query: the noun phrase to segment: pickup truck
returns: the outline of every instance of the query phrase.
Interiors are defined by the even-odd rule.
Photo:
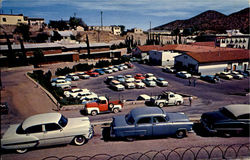
[[[123,108],[123,104],[120,100],[110,101],[105,97],[104,96],[100,96],[96,102],[89,103],[88,102],[85,106],[83,110],[83,113],[92,115],[93,116],[98,115],[96,114],[107,112],[111,112],[118,113]]]
[[[179,105],[183,104],[184,100],[183,102],[183,97],[181,95],[173,93],[174,92],[163,92],[163,94],[156,96],[155,96],[151,98],[149,103],[154,106],[165,107],[163,106],[170,105]]]

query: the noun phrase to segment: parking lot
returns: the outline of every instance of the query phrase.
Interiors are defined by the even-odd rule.
[[[249,77],[242,80],[222,80],[221,82],[214,84],[198,80],[196,82],[196,86],[188,86],[188,80],[176,77],[175,74],[165,73],[158,67],[134,63],[135,68],[104,75],[86,80],[73,81],[73,83],[80,88],[86,88],[100,95],[108,96],[112,99],[135,100],[140,94],[157,95],[166,90],[191,95],[197,97],[193,102],[191,107],[186,99],[184,104],[179,106],[164,107],[164,110],[171,112],[183,112],[192,118],[199,118],[202,113],[216,110],[221,107],[228,104],[249,103],[249,96],[245,90],[249,88]],[[233,137],[229,138],[215,137],[205,137],[191,133],[188,137],[183,139],[169,138],[159,139],[139,140],[134,142],[114,141],[104,141],[102,138],[102,131],[100,126],[95,126],[95,136],[85,145],[80,147],[71,145],[38,149],[33,150],[25,154],[21,155],[13,153],[6,153],[2,155],[2,159],[41,159],[50,156],[56,156],[61,157],[67,155],[75,155],[79,156],[88,155],[92,155],[100,153],[107,153],[113,155],[123,153],[121,154],[126,154],[134,152],[145,152],[149,150],[160,150],[168,148],[183,147],[198,146],[222,144],[237,144],[249,142],[249,137]],[[54,106],[50,101],[50,99],[36,86],[23,77],[27,69],[19,71],[9,71],[3,72],[1,76],[5,90],[0,92],[3,94],[2,101],[8,101],[10,108],[10,114],[2,116],[1,127],[5,128],[9,124],[19,122],[30,114],[50,112]],[[129,74],[135,75],[137,73],[152,73],[156,76],[165,78],[170,84],[166,87],[148,87],[144,89],[128,89],[119,92],[108,88],[104,81],[108,75],[116,75],[120,74],[124,75]],[[89,116],[92,123],[103,121],[111,120],[114,113],[104,114],[93,116]],[[71,111],[59,111],[67,117],[73,117],[84,116],[77,110],[73,110]],[[145,105],[141,103],[139,104],[133,104],[125,105],[123,111],[117,114],[126,114],[133,108]],[[22,103],[26,104],[27,108],[25,112],[19,111]],[[15,95],[15,91],[20,91],[18,98]],[[29,89],[29,93],[27,90],[20,90],[21,89]],[[19,81],[24,82],[19,85]],[[47,71],[48,68],[42,67]],[[22,95],[25,99],[21,99]],[[34,99],[30,101],[31,97]]]

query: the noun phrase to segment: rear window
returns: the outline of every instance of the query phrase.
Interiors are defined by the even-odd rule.
[[[224,108],[220,108],[219,110],[221,113],[227,117],[228,117],[232,119],[236,119],[236,118],[230,111],[223,107]]]
[[[125,117],[127,123],[131,125],[134,124],[135,121],[133,117],[129,114],[128,113]]]

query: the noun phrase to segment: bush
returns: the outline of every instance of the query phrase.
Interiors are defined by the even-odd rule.
[[[112,64],[107,60],[99,60],[95,65],[96,68],[100,68],[107,67]]]
[[[63,76],[69,73],[74,72],[74,70],[69,68],[70,67],[64,67],[63,69],[61,68],[57,68],[56,73],[55,71],[55,75],[59,76]]]
[[[74,71],[87,71],[93,69],[94,66],[92,65],[88,65],[87,63],[81,64],[82,63],[75,65],[72,67],[76,70]]]

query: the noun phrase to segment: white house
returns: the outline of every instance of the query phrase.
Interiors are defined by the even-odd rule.
[[[167,66],[172,66],[174,65],[175,57],[180,55],[180,53],[172,51],[163,51],[151,50],[153,51],[149,51],[149,61],[151,64],[164,66],[169,65]]]
[[[187,70],[191,72],[196,73],[203,75],[209,75],[214,74],[218,72],[224,71],[225,69],[230,70],[245,70],[249,69],[249,60],[250,54],[248,50],[239,49],[239,50],[224,51],[206,52],[199,52],[193,53],[195,52],[189,52],[182,55],[177,56],[175,59],[175,68],[179,69],[180,70]]]

